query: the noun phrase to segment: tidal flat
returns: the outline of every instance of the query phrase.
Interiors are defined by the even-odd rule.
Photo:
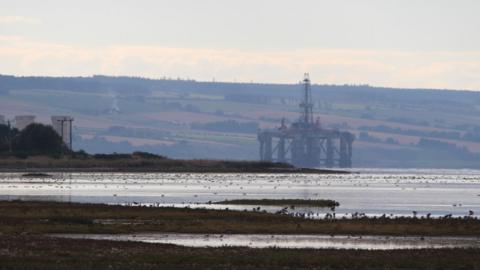
[[[167,207],[126,206],[114,205],[49,202],[4,201],[0,203],[0,232],[5,235],[58,233],[110,233],[114,234],[144,232],[185,233],[240,234],[297,234],[360,235],[423,236],[480,236],[480,219],[464,217],[430,218],[402,217],[367,217],[331,219],[309,219],[283,214],[243,211],[196,209],[187,208]]]
[[[21,173],[0,173],[1,200],[0,205],[0,269],[104,269],[110,267],[116,269],[480,269],[478,241],[480,235],[479,206],[479,173],[475,171],[422,172],[367,172],[358,174],[230,174],[144,173],[49,173],[51,177],[22,177]],[[341,204],[333,210],[329,208],[297,206],[268,206],[268,201],[277,202],[285,200],[303,200],[333,201]],[[239,200],[257,205],[233,205],[225,201]],[[58,233],[78,239],[57,238]],[[372,240],[379,240],[379,245],[372,245]],[[197,246],[189,246],[194,239]]]
[[[442,236],[465,236],[478,237],[480,233],[480,221],[475,218],[444,218],[438,219],[412,218],[369,218],[314,220],[269,213],[200,209],[151,207],[49,202],[2,201],[0,205],[0,269],[104,269],[110,267],[116,269],[227,269],[449,269],[480,269],[480,248],[429,248],[413,250],[363,250],[266,248],[258,249],[239,247],[220,247],[196,248],[166,244],[144,243],[129,241],[114,241],[83,239],[55,238],[48,234],[115,234],[120,235],[143,232],[185,233],[204,234],[211,233],[232,235],[237,234],[303,234],[343,235]]]
[[[286,212],[315,219],[322,219],[327,216],[335,214],[336,218],[364,215],[371,217],[394,216],[442,217],[451,215],[455,217],[469,216],[480,217],[480,171],[447,170],[449,171],[428,170],[424,171],[386,172],[382,171],[365,172],[358,174],[303,174],[187,173],[66,173],[50,172],[51,177],[23,177],[21,173],[0,173],[0,200],[29,200],[94,203],[202,208],[217,210],[244,210],[251,211],[255,209],[272,213],[282,210],[285,206],[217,204],[213,202],[238,200],[251,202],[266,199],[271,201],[286,200],[333,200],[341,204],[333,210],[323,207],[297,206],[293,209],[289,207]]]
[[[303,249],[282,249],[274,248],[258,249],[231,247],[207,248],[194,248],[162,244],[150,244],[137,242],[51,238],[40,236],[8,236],[2,235],[0,239],[0,269],[7,269],[184,269],[338,269],[472,269],[480,269],[480,249],[436,249],[371,251],[367,250]]]

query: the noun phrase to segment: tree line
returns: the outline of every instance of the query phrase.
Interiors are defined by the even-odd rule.
[[[61,137],[51,126],[38,123],[34,123],[27,126],[27,127],[20,131],[15,128],[5,125],[0,125],[0,155],[13,155],[19,157],[25,157],[33,155],[59,155],[69,150],[68,148],[64,143]]]

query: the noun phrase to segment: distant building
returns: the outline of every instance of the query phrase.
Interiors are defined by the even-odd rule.
[[[19,130],[20,131],[22,130],[29,125],[35,122],[35,116],[31,115],[18,115],[20,116],[15,116],[15,128]]]
[[[5,118],[3,115],[0,115],[0,125],[6,125]]]
[[[73,118],[69,116],[52,116],[51,119],[53,128],[62,138],[67,147],[71,148],[71,135]]]

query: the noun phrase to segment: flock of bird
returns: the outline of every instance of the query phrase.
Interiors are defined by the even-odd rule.
[[[327,218],[346,217],[355,218],[363,215],[386,216],[408,215],[416,217],[421,210],[423,217],[458,215],[463,212],[467,216],[474,217],[480,206],[477,194],[464,194],[466,202],[458,201],[458,193],[467,190],[480,191],[480,175],[471,174],[467,175],[446,174],[442,175],[428,174],[423,175],[401,174],[305,175],[273,174],[167,174],[145,173],[76,173],[54,174],[50,177],[24,178],[15,173],[2,173],[0,177],[0,196],[67,196],[73,200],[83,196],[99,202],[134,205],[165,206],[225,209],[263,211],[309,218]],[[406,206],[389,214],[382,213],[381,209],[388,211],[388,206],[371,205],[362,211],[363,205],[354,210],[356,200],[364,204],[368,196],[378,196],[383,192],[402,196],[410,201],[429,192],[439,190],[446,191],[446,198],[435,198],[437,193],[432,193],[432,197],[425,198],[443,206],[435,214],[429,213],[430,209],[417,209],[413,211]],[[340,210],[309,207],[285,208],[280,207],[252,206],[215,205],[207,202],[241,198],[270,199],[298,198],[305,199],[334,199],[341,202]],[[341,209],[345,205],[349,206],[350,213]],[[449,198],[452,194],[456,198]],[[369,213],[358,213],[364,211]]]

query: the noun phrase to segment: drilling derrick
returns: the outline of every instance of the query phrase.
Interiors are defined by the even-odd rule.
[[[260,145],[260,159],[266,161],[289,162],[298,167],[325,167],[329,168],[337,166],[343,168],[351,167],[352,151],[352,146],[354,139],[354,135],[349,132],[322,128],[319,121],[314,122],[313,105],[310,79],[308,73],[306,73],[302,82],[303,91],[302,96],[303,100],[300,104],[301,111],[301,115],[298,121],[293,123],[289,126],[285,126],[285,120],[283,119],[280,127],[275,129],[268,129],[259,131],[258,138]]]
[[[301,119],[306,126],[313,124],[313,106],[311,94],[311,86],[308,72],[304,74],[303,87],[304,92],[303,96],[303,100],[300,104],[300,108],[303,108]]]

